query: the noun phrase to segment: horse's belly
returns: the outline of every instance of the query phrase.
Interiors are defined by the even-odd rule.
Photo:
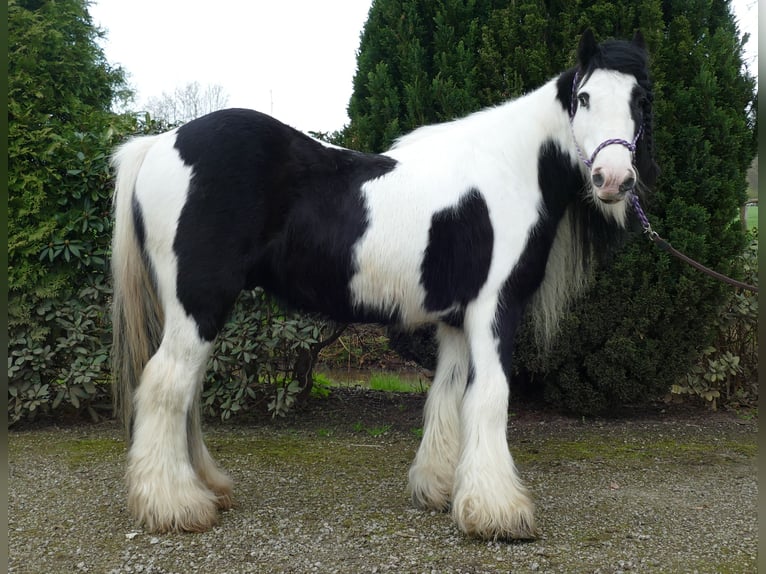
[[[422,258],[422,252],[417,241],[409,245],[401,241],[378,241],[373,237],[363,237],[355,251],[355,271],[350,282],[349,289],[352,307],[363,315],[389,317],[395,322],[407,325],[417,324],[434,320],[424,308],[425,292],[420,280],[420,265]]]

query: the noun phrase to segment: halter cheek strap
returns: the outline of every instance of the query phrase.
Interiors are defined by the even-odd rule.
[[[592,168],[594,162],[598,153],[608,146],[616,144],[622,145],[634,154],[636,150],[636,145],[643,132],[643,125],[640,125],[638,130],[631,142],[620,138],[616,138],[608,139],[599,144],[589,158],[584,155],[574,135],[574,130],[573,123],[576,110],[575,101],[576,103],[576,92],[579,79],[579,71],[575,71],[572,88],[572,95],[570,101],[570,111],[569,116],[573,139],[579,156],[583,162],[588,168]]]

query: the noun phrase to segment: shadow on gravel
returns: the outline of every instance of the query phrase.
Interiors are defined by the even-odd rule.
[[[757,539],[756,421],[703,411],[643,412],[623,420],[575,420],[534,410],[512,412],[508,437],[521,474],[535,497],[541,538],[532,543],[510,544],[468,539],[459,533],[447,515],[412,509],[407,496],[407,471],[418,444],[423,396],[344,390],[283,420],[255,417],[225,425],[209,422],[206,434],[210,450],[235,479],[236,508],[221,515],[219,526],[204,534],[149,535],[135,526],[126,511],[123,481],[125,446],[117,423],[28,428],[9,432],[10,489],[9,494],[10,573],[161,573],[378,572],[415,573],[550,572],[575,573],[658,572],[755,572]]]

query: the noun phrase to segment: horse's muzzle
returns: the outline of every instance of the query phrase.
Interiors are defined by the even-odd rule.
[[[597,166],[591,173],[591,182],[597,196],[602,202],[609,203],[615,203],[624,199],[626,195],[634,189],[636,184],[636,176],[635,171],[631,168],[621,176]]]

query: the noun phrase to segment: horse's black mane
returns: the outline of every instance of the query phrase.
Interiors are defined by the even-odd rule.
[[[587,78],[597,69],[606,69],[632,75],[636,78],[639,85],[646,91],[651,91],[652,86],[648,70],[648,55],[645,49],[632,42],[617,40],[608,40],[601,43],[588,61],[584,70],[580,70],[581,77]]]

